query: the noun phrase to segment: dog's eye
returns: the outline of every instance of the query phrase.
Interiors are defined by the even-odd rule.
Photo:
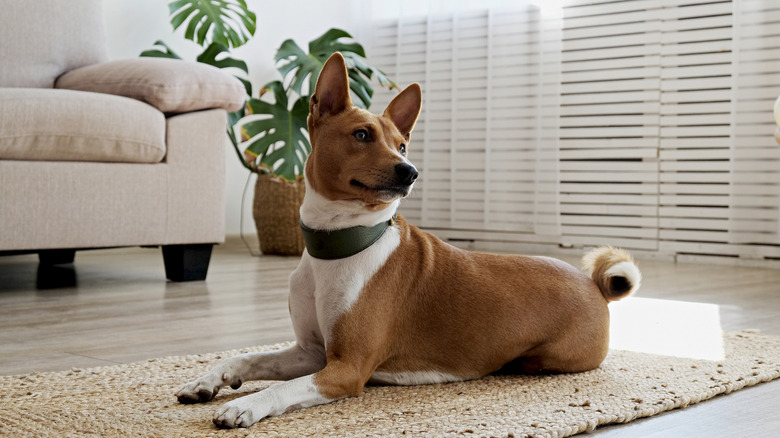
[[[352,133],[354,138],[360,142],[364,142],[368,141],[369,137],[369,134],[367,130],[363,129],[359,129]]]
[[[402,156],[406,156],[407,154],[406,149],[406,145],[402,143],[399,147],[399,151]]]

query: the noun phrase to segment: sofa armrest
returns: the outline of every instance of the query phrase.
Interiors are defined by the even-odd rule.
[[[76,69],[62,75],[55,81],[55,88],[94,92],[124,96],[145,102],[165,113],[182,113],[206,109],[222,109],[231,112],[241,109],[246,99],[246,92],[242,83],[236,78],[211,65],[164,58],[133,58],[92,65]]]

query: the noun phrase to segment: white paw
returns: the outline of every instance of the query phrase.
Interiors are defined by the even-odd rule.
[[[235,428],[240,427],[247,428],[267,415],[258,412],[258,408],[252,405],[251,397],[245,397],[234,400],[223,405],[215,414],[212,421],[217,426],[223,428]]]
[[[238,389],[242,383],[241,379],[237,377],[232,377],[226,373],[220,375],[216,373],[209,373],[202,377],[186,384],[175,394],[179,402],[183,404],[190,404],[204,402],[212,400],[217,394],[221,387],[230,385],[234,389]]]

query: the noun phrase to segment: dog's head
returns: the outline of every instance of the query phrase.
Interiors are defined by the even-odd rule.
[[[305,174],[309,187],[328,199],[336,201],[358,201],[368,209],[379,210],[408,195],[418,175],[418,171],[407,159],[411,132],[419,115],[421,106],[421,90],[418,84],[412,84],[395,97],[380,117],[353,105],[349,92],[348,74],[343,56],[338,52],[328,59],[319,76],[314,94],[311,96],[308,123],[312,151],[306,163]]]

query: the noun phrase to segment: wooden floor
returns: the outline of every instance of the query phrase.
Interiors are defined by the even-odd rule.
[[[0,257],[0,375],[7,375],[126,363],[155,357],[210,352],[293,340],[293,335],[287,312],[287,277],[297,264],[296,258],[270,257],[252,257],[238,239],[215,248],[207,282],[172,283],[165,280],[160,250],[139,248],[78,252],[74,266],[39,272],[36,255]],[[768,334],[780,335],[780,270],[641,261],[644,281],[638,297],[684,302],[715,304],[722,330],[753,328]],[[776,381],[747,389],[681,410],[625,425],[600,428],[594,435],[641,437],[653,436],[673,437],[768,436],[780,430],[780,382]],[[562,257],[576,264],[576,258]]]

